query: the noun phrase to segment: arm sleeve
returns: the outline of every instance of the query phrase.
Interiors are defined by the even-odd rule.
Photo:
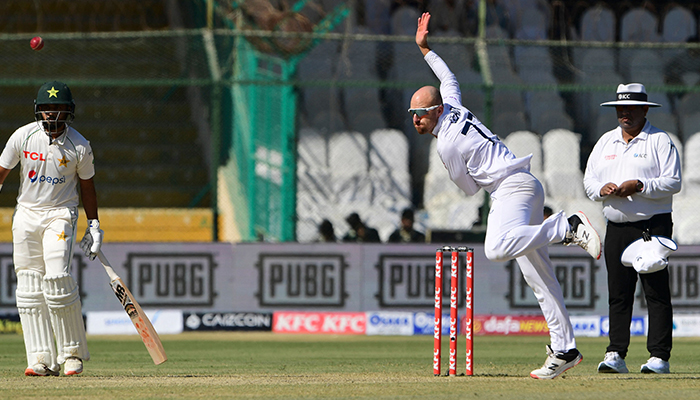
[[[676,147],[668,135],[664,135],[658,140],[656,154],[659,167],[659,177],[655,178],[648,178],[640,179],[643,184],[643,188],[642,192],[637,194],[643,197],[653,199],[667,197],[681,191],[681,180],[680,159]]]
[[[92,178],[95,174],[94,163],[94,159],[93,152],[89,143],[90,142],[86,142],[82,150],[82,155],[78,163],[77,169],[77,173],[79,178],[84,180]]]
[[[594,146],[588,159],[584,176],[584,186],[587,196],[594,201],[603,201],[605,197],[600,195],[600,192],[605,183],[600,181],[597,172],[597,164],[600,157],[603,146],[600,141]]]
[[[436,76],[440,81],[440,92],[444,103],[455,105],[462,105],[461,100],[461,93],[459,84],[455,76],[444,61],[435,52],[431,51],[425,55],[424,59],[433,71]]]
[[[9,139],[4,149],[0,155],[0,166],[6,169],[11,170],[19,163],[21,150],[19,147],[18,140],[16,141],[17,135],[13,134]]]
[[[441,156],[444,164],[448,171],[450,178],[463,192],[469,196],[472,196],[479,191],[480,187],[474,180],[468,172],[465,161],[462,159],[461,155],[454,145],[445,150]]]

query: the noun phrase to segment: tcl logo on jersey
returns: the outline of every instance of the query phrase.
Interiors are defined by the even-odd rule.
[[[26,158],[28,158],[35,161],[46,161],[45,157],[44,157],[43,153],[31,152],[27,151],[23,151],[25,159]]]
[[[29,181],[33,183],[37,181],[37,180],[41,183],[48,183],[53,185],[58,184],[62,184],[66,182],[66,176],[61,176],[60,178],[56,178],[43,175],[39,176],[35,170],[31,170],[28,174]]]

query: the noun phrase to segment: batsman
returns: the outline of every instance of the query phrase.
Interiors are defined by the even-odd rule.
[[[79,202],[78,187],[89,226],[80,245],[90,259],[94,259],[100,249],[103,233],[99,226],[97,201],[93,178],[95,173],[93,153],[89,142],[71,126],[75,115],[75,103],[68,85],[54,80],[41,85],[34,106],[35,121],[17,129],[10,137],[0,157],[0,190],[11,169],[20,164],[20,186],[12,225],[13,241],[13,261],[17,279],[16,302],[23,331],[27,360],[26,376],[58,376],[63,363],[65,375],[75,375],[83,372],[83,362],[90,358],[77,283],[71,275],[71,263],[76,235]]]

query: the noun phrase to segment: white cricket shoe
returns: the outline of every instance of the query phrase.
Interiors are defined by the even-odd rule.
[[[83,370],[83,362],[80,358],[74,357],[70,357],[66,359],[64,366],[65,368],[64,375],[75,375],[80,374]]]
[[[548,344],[546,350],[548,356],[543,366],[539,369],[535,370],[530,373],[530,377],[537,379],[551,379],[555,378],[564,372],[580,363],[582,359],[581,353],[575,348],[570,350],[565,353],[559,352],[554,352]]]
[[[587,251],[590,255],[596,259],[600,259],[601,253],[601,241],[597,232],[583,212],[579,211],[570,216],[568,219],[571,229],[567,234],[563,244],[568,245],[575,244]]]
[[[50,369],[43,363],[39,363],[29,367],[27,367],[25,371],[25,376],[58,376],[60,371],[60,365],[58,370],[55,371]]]
[[[670,373],[670,366],[668,361],[665,361],[657,357],[651,357],[647,362],[647,363],[641,366],[641,373],[649,373],[666,374]]]
[[[603,361],[599,363],[597,371],[600,373],[628,373],[629,371],[627,367],[624,359],[620,357],[618,352],[608,352],[606,353]]]

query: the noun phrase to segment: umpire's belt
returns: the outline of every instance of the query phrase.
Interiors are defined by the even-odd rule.
[[[672,221],[671,213],[664,213],[652,216],[650,219],[632,222],[626,222],[620,223],[609,221],[609,224],[615,227],[632,227],[637,228],[641,230],[653,227],[666,224]]]

